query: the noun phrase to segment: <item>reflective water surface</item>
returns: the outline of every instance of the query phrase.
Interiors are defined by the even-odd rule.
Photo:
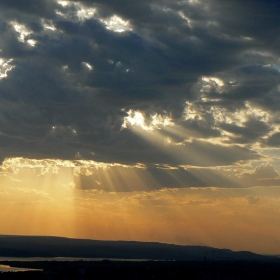
[[[35,271],[39,271],[40,269],[23,268],[11,267],[7,265],[4,265],[0,264],[0,272],[17,272],[32,271],[30,270]]]

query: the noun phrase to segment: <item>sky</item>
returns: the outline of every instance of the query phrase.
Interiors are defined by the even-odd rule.
[[[186,245],[199,245],[250,251],[265,254],[280,254],[280,13],[280,3],[276,0],[118,0],[59,1],[55,0],[0,0],[0,191],[1,219],[0,234],[46,235],[105,240],[127,240],[152,241]]]

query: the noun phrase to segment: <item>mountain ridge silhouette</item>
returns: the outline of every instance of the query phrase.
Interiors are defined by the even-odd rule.
[[[10,235],[0,235],[0,257],[43,257],[47,258],[54,257],[93,258],[116,259],[174,260],[187,261],[201,261],[206,260],[225,261],[280,261],[279,256],[268,256],[246,251],[233,251],[229,249],[220,249],[206,246],[184,245],[179,245],[154,242],[126,241],[112,241],[85,239],[77,239],[64,237],[46,236],[32,236]]]

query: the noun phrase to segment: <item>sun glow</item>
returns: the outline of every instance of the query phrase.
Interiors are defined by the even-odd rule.
[[[127,128],[130,126],[138,126],[145,130],[150,131],[157,129],[159,130],[164,127],[167,126],[171,126],[174,124],[169,116],[159,114],[155,114],[150,116],[149,124],[147,124],[147,120],[145,118],[143,113],[139,111],[130,110],[127,112],[128,116],[124,117],[124,121],[122,125],[122,129]]]

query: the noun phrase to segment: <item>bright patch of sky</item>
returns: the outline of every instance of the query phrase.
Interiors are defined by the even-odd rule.
[[[91,18],[95,15],[96,11],[96,9],[94,8],[86,8],[80,7],[77,12],[77,17],[78,15],[79,20],[83,21]]]
[[[34,47],[36,44],[37,43],[36,40],[32,39],[26,39],[32,32],[23,24],[22,24],[15,22],[11,22],[10,24],[14,27],[15,31],[19,34],[18,39],[20,42],[29,44],[30,46]]]
[[[171,126],[174,124],[169,116],[159,114],[155,114],[150,116],[150,122],[148,125],[146,119],[143,113],[139,111],[130,110],[127,112],[128,116],[124,117],[124,121],[122,125],[122,129],[127,128],[130,126],[138,126],[145,130],[147,130],[151,131],[156,129],[160,130],[162,127],[167,126]]]
[[[186,120],[196,120],[194,119],[202,120],[203,118],[199,108],[195,103],[190,102],[186,102],[186,105],[184,115]]]
[[[178,13],[180,17],[187,21],[188,26],[191,28],[193,28],[193,25],[191,20],[187,17],[185,15],[183,12],[184,11],[181,11]]]
[[[96,13],[96,8],[88,7],[87,7],[79,2],[62,1],[58,1],[58,5],[59,3],[61,5],[63,9],[57,10],[56,11],[57,14],[63,17],[68,18],[72,18],[72,20],[74,19],[73,17],[72,10],[70,10],[71,7],[74,8],[74,16],[78,18],[79,21],[83,21],[88,19],[93,18]]]
[[[64,7],[69,5],[69,2],[67,1],[57,1],[58,3],[59,4],[63,6]]]
[[[115,15],[107,19],[101,19],[101,22],[104,23],[107,29],[115,32],[119,32],[132,31],[132,29],[130,26],[129,21],[126,21],[119,17]]]
[[[126,165],[114,163],[110,163],[98,162],[90,160],[71,160],[49,159],[33,159],[18,157],[13,158],[6,158],[3,163],[1,167],[3,172],[5,171],[16,174],[22,169],[26,168],[27,169],[41,169],[41,174],[45,174],[47,172],[53,173],[57,173],[61,168],[70,168],[73,170],[73,174],[79,174],[85,172],[89,172],[88,170],[92,168],[105,170],[113,167],[134,168],[139,168],[141,169],[146,167],[140,164],[134,165]]]
[[[47,21],[44,19],[43,18],[42,23],[44,30],[48,30],[55,31],[56,29],[56,28],[52,21]]]
[[[220,78],[214,77],[202,77],[202,87],[201,92],[208,92],[213,88],[214,88],[220,93],[221,93],[223,89],[224,83]]]
[[[12,70],[12,69],[16,67],[10,64],[13,60],[14,59],[5,60],[7,59],[1,58],[0,59],[0,80],[7,77],[8,76],[8,72]]]
[[[82,62],[82,63],[89,71],[93,70],[93,66],[86,62]]]
[[[129,22],[117,15],[113,15],[113,16],[107,18],[103,18],[98,15],[98,11],[97,8],[93,7],[88,7],[78,2],[76,3],[65,1],[58,1],[58,5],[59,3],[65,10],[64,12],[60,11],[57,11],[57,14],[67,18],[70,17],[70,12],[68,15],[67,12],[67,8],[71,6],[72,7],[74,7],[76,12],[76,16],[79,20],[80,21],[84,21],[93,18],[100,20],[100,22],[104,24],[108,30],[110,30],[114,32],[119,32],[119,33],[127,31],[132,31],[132,27],[131,27]]]
[[[218,108],[214,106],[208,111],[212,112],[214,117],[215,121],[220,123],[224,121],[225,123],[232,124],[239,126],[244,126],[245,122],[251,119],[254,119],[262,121],[267,122],[270,117],[270,116],[269,112],[263,111],[263,110],[252,105],[248,102],[245,103],[245,108],[237,111],[233,112],[223,109]],[[222,114],[223,118],[221,116]]]
[[[37,42],[37,41],[33,39],[29,39],[26,41],[30,46],[35,47],[35,46]]]

